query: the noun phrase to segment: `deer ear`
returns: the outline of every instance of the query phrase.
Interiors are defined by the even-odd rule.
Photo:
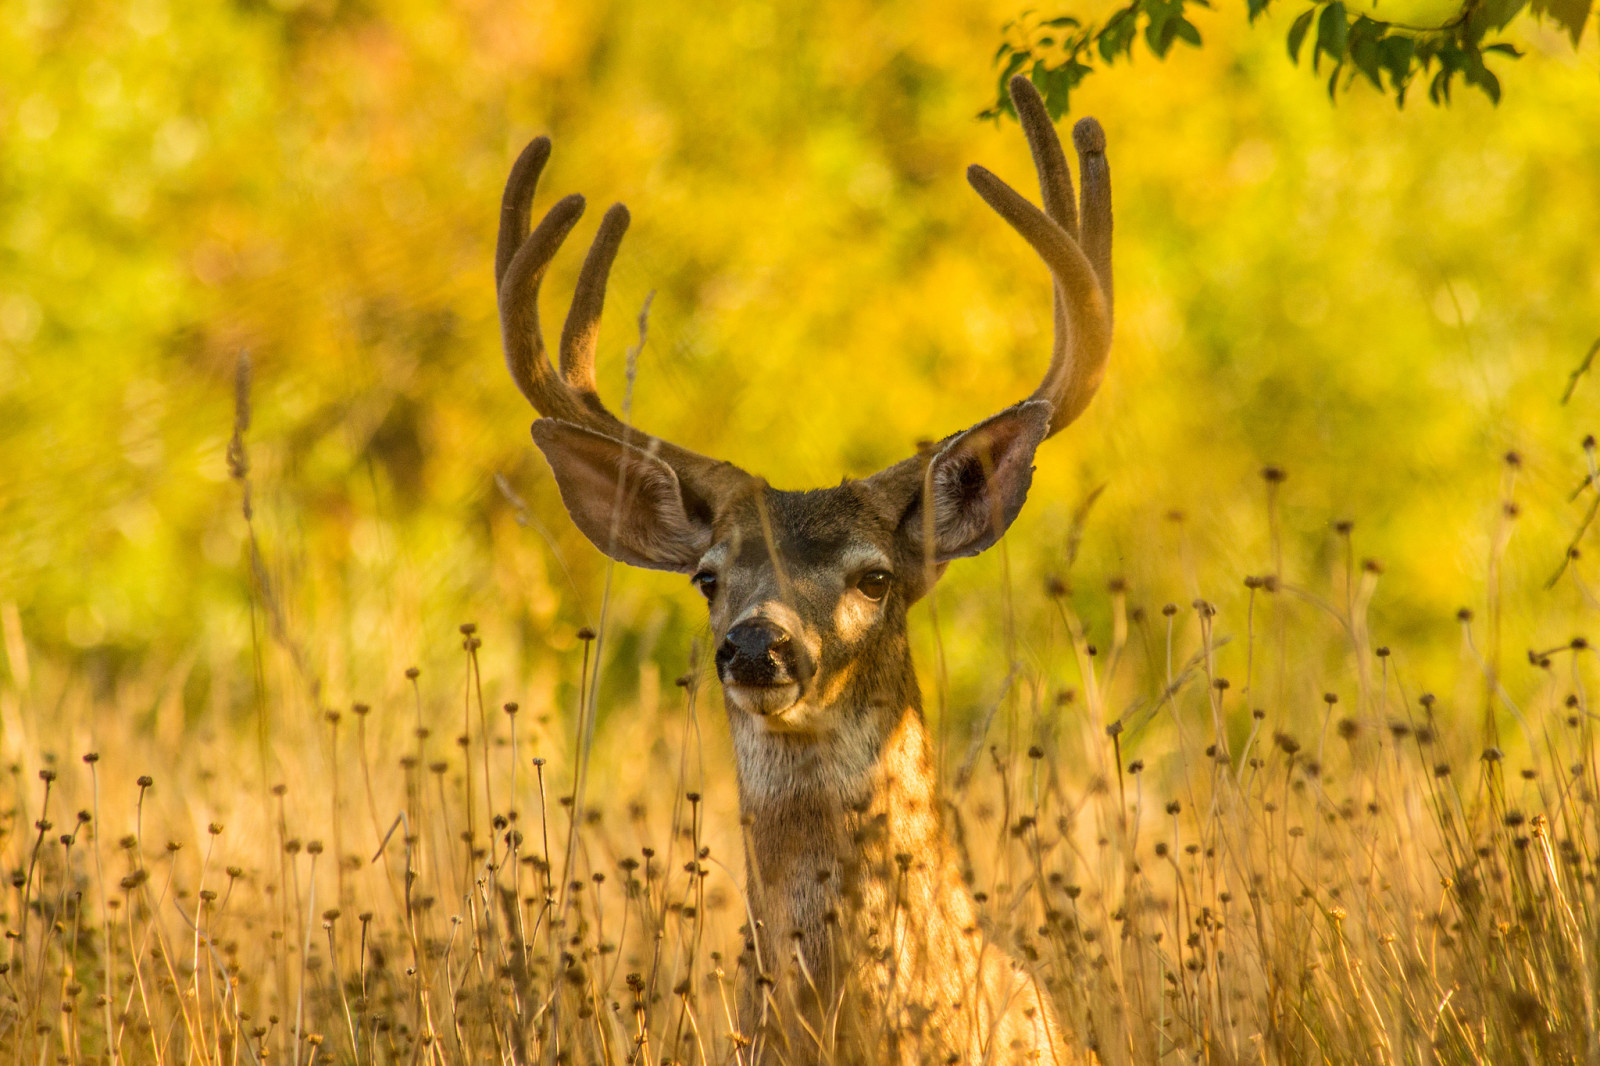
[[[998,541],[1019,513],[1031,482],[1034,452],[1047,433],[1053,407],[1045,401],[1028,401],[1009,408],[946,441],[929,464],[924,492],[919,493],[902,522],[902,532],[920,547],[930,525],[934,544],[927,554],[936,565],[984,551]],[[931,510],[931,523],[923,508],[925,503]]]
[[[712,543],[712,531],[706,507],[690,504],[673,469],[653,454],[605,435],[562,421],[545,418],[533,422],[532,437],[552,467],[565,505],[576,525],[598,549],[615,560],[647,568],[691,573]]]

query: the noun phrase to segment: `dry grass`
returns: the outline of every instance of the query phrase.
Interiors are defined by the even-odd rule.
[[[66,680],[53,707],[25,679],[9,691],[2,856],[11,887],[0,913],[8,932],[0,984],[0,1046],[12,1063],[743,1062],[737,987],[745,970],[739,822],[715,698],[692,668],[670,697],[642,664],[640,707],[598,707],[593,633],[560,669],[581,679],[575,708],[558,709],[559,685],[524,697],[525,709],[484,697],[513,685],[481,670],[483,632],[465,625],[457,677],[409,676],[403,699],[306,715],[265,669],[256,676],[260,728],[213,722],[191,731],[110,715]],[[1464,648],[1453,705],[1411,687],[1404,648],[1374,647],[1367,618],[1380,573],[1348,561],[1326,590],[1308,591],[1277,572],[1248,578],[1232,616],[1205,601],[1139,610],[1120,580],[1091,596],[1054,577],[1024,584],[1058,608],[1070,681],[1021,665],[994,683],[990,707],[940,718],[950,830],[993,932],[1038,972],[1079,1043],[1101,1062],[1597,1063],[1600,809],[1589,647],[1580,639],[1531,654],[1513,683],[1496,667],[1499,619],[1461,616]],[[294,637],[255,558],[262,652]],[[1339,692],[1324,695],[1300,679],[1308,662],[1334,663]],[[1089,602],[1111,619],[1106,640],[1094,648],[1077,610]]]

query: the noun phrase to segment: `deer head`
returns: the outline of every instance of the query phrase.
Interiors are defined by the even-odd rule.
[[[620,203],[607,210],[582,268],[560,340],[558,367],[550,362],[542,341],[536,297],[547,267],[585,208],[580,195],[559,200],[530,233],[530,205],[551,144],[542,136],[528,145],[513,167],[504,194],[495,261],[505,354],[513,378],[542,417],[532,424],[533,437],[555,473],[563,501],[578,527],[598,549],[622,563],[686,573],[709,604],[718,671],[730,706],[776,733],[814,734],[837,725],[841,711],[882,690],[885,675],[909,673],[905,614],[955,558],[977,554],[997,542],[1017,515],[1029,489],[1036,448],[1082,413],[1102,380],[1112,334],[1111,203],[1103,130],[1086,118],[1074,130],[1082,187],[1077,206],[1061,144],[1034,86],[1020,76],[1009,87],[1041,181],[1042,211],[980,165],[968,169],[970,185],[1037,251],[1053,277],[1055,339],[1049,368],[1032,396],[878,473],[831,488],[799,492],[773,490],[760,477],[637,430],[611,413],[598,395],[593,368],[607,277],[630,217]]]

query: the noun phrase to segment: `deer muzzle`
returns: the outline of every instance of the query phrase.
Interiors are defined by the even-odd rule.
[[[715,658],[719,676],[725,688],[743,690],[791,690],[796,696],[808,673],[804,651],[785,629],[766,618],[752,618],[733,626],[718,648]],[[755,713],[766,714],[782,709],[778,701],[752,699],[745,701]]]

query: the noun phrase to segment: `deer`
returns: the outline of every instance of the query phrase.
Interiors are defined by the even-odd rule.
[[[1111,198],[1103,129],[1092,117],[1079,120],[1072,133],[1081,172],[1078,202],[1060,140],[1038,91],[1020,75],[1008,86],[1040,182],[1042,209],[979,164],[967,169],[969,185],[1042,257],[1052,277],[1054,342],[1048,369],[1032,395],[878,472],[828,488],[786,492],[733,465],[641,431],[614,415],[598,394],[595,372],[597,336],[609,273],[631,216],[621,203],[606,210],[577,277],[554,363],[544,348],[537,304],[542,278],[586,206],[578,194],[562,198],[532,227],[532,201],[552,146],[544,136],[530,142],[512,166],[502,200],[495,269],[505,359],[515,382],[539,415],[530,428],[574,524],[601,553],[625,564],[686,574],[708,604],[711,639],[731,737],[744,842],[747,913],[737,1039],[754,1063],[888,1062],[1063,1063],[1076,1057],[1040,980],[991,940],[944,828],[935,758],[908,636],[908,613],[956,559],[993,547],[1016,519],[1030,486],[1036,449],[1082,414],[1102,382],[1112,340]]]

